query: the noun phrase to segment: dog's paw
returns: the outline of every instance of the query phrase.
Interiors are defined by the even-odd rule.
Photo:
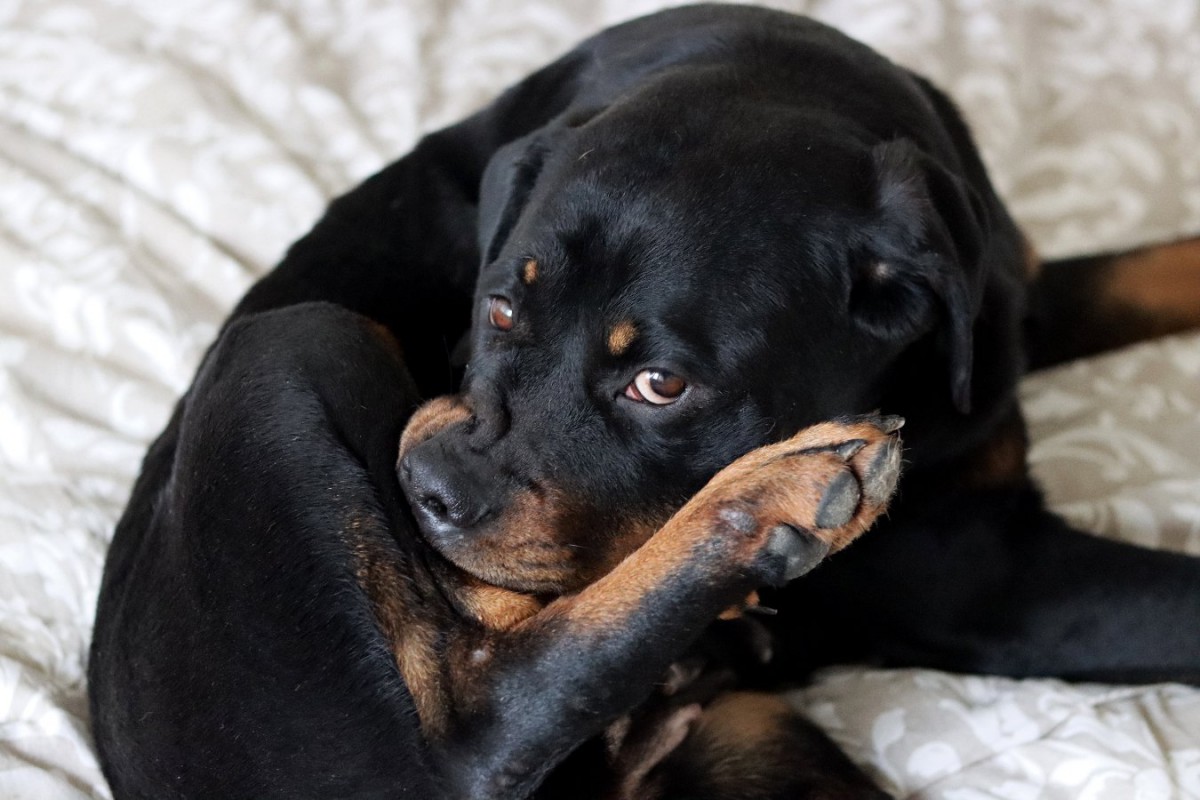
[[[692,502],[713,529],[713,534],[736,544],[737,560],[767,585],[780,585],[809,571],[828,555],[844,547],[868,529],[885,508],[896,487],[901,467],[901,446],[898,432],[904,421],[897,417],[868,416],[816,425],[783,442],[751,451],[718,474]]]

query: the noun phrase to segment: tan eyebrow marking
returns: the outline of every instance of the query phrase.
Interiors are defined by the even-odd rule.
[[[637,328],[631,321],[623,321],[616,324],[609,333],[608,340],[608,346],[609,350],[614,356],[618,356],[624,353],[636,337],[637,333]]]
[[[522,280],[527,286],[532,284],[538,279],[538,262],[534,259],[530,259],[525,262],[522,274]]]

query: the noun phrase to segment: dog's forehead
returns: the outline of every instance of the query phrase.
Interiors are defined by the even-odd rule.
[[[691,295],[694,303],[743,300],[757,291],[778,291],[780,281],[819,281],[830,276],[819,256],[848,242],[852,230],[870,218],[875,187],[868,155],[862,148],[797,145],[783,156],[771,137],[725,146],[721,138],[740,138],[727,132],[721,137],[667,154],[584,138],[564,153],[524,222],[522,237],[538,266],[521,277],[528,286],[571,285],[573,293],[592,295],[592,301],[642,295],[663,298]]]
[[[742,84],[739,79],[702,72],[686,76],[665,77],[616,102],[572,128],[573,134],[565,143],[582,166],[589,167],[601,163],[643,170],[657,166],[667,173],[687,166],[690,160],[720,168],[727,165],[763,167],[762,176],[781,175],[780,170],[829,174],[852,170],[861,164],[861,154],[883,134],[828,103],[798,102],[786,92],[777,96]],[[605,155],[616,152],[619,159]]]
[[[816,109],[767,108],[736,102],[705,109],[644,108],[640,105],[612,116],[602,115],[565,142],[551,167],[547,188],[562,235],[597,225],[614,236],[649,241],[658,249],[677,247],[716,257],[732,257],[759,249],[773,250],[807,236],[827,237],[829,226],[841,220],[861,221],[873,209],[878,180],[871,154],[873,139],[847,125],[837,114]]]

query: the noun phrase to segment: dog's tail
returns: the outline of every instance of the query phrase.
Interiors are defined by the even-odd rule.
[[[1033,277],[1026,334],[1031,369],[1037,369],[1128,345],[1141,340],[1200,327],[1200,236],[1169,244],[1150,246],[1125,252],[1045,262]]]

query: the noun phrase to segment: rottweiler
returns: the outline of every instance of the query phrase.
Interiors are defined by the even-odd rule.
[[[116,798],[301,797],[526,798],[865,798],[885,795],[772,691],[827,663],[858,661],[985,673],[1131,681],[1200,679],[1200,560],[1106,541],[1075,531],[1047,510],[1025,467],[1025,430],[1015,393],[1034,331],[1056,330],[1058,305],[1041,294],[1029,250],[991,185],[965,125],[948,99],[926,81],[824,25],[779,11],[710,5],[671,10],[603,31],[343,196],[236,307],[146,459],[106,561],[89,669],[93,733]],[[796,581],[873,524],[877,529]]]

